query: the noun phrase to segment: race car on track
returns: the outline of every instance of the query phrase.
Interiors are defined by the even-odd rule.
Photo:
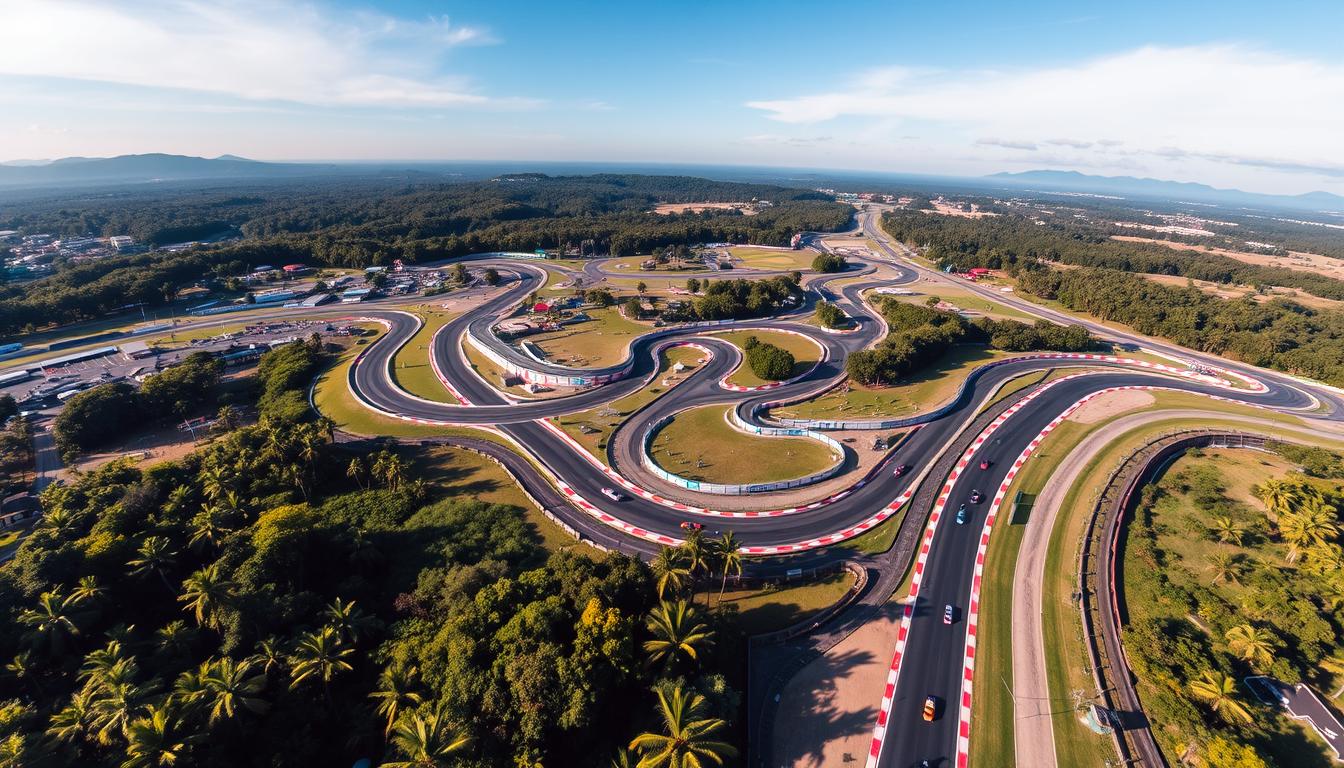
[[[687,521],[683,521],[680,525],[681,529],[687,531],[695,531],[702,530],[704,527],[702,523]]]
[[[968,518],[968,512],[964,503],[959,508],[955,518],[955,520],[958,525],[962,525],[966,523]]]
[[[620,501],[624,500],[624,496],[617,491],[611,488],[605,487],[601,489],[602,494],[603,494],[614,501]]]
[[[936,718],[937,712],[937,703],[935,698],[931,695],[926,697],[923,708],[923,719],[926,721],[932,721]]]
[[[979,467],[982,470],[988,470],[993,464],[992,460],[988,459],[985,459],[980,462]]]
[[[969,501],[973,504],[978,504],[982,501],[983,497],[980,491],[973,489],[969,497]]]
[[[907,465],[903,464],[899,464],[894,468],[893,475],[896,477],[901,477],[911,468]]]
[[[943,618],[943,623],[947,625],[952,625],[954,618],[954,607],[950,604],[945,606]]]

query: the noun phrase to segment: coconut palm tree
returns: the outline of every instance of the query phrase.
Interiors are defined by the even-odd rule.
[[[191,743],[194,739],[182,733],[180,720],[172,713],[167,705],[159,706],[149,705],[144,716],[133,719],[126,727],[127,757],[121,768],[164,768],[177,765],[185,757]]]
[[[210,663],[205,680],[210,707],[209,722],[213,724],[224,719],[233,719],[240,708],[256,714],[264,714],[270,705],[259,696],[266,686],[265,672],[254,671],[250,661],[238,661],[225,656]]]
[[[120,674],[102,683],[98,689],[92,704],[92,725],[96,741],[103,746],[114,744],[118,738],[125,738],[126,730],[150,689],[136,685],[126,674]],[[131,671],[131,665],[118,665],[118,671]]]
[[[642,645],[651,665],[661,664],[668,668],[675,667],[683,658],[691,662],[697,661],[700,651],[713,645],[713,636],[708,626],[700,621],[695,608],[682,599],[672,603],[662,602],[650,612],[646,626],[653,637]]]
[[[1268,667],[1273,661],[1274,644],[1272,635],[1267,631],[1248,624],[1240,624],[1229,629],[1225,634],[1225,638],[1232,653],[1260,669]]]
[[[181,711],[193,716],[204,707],[211,694],[208,679],[211,672],[211,663],[207,660],[194,667],[181,672],[174,682],[173,690],[169,697]]]
[[[188,546],[198,553],[215,549],[226,534],[232,530],[223,524],[222,517],[214,507],[206,507],[192,517]]]
[[[701,768],[707,764],[722,765],[725,759],[736,755],[737,751],[730,743],[715,740],[713,735],[727,727],[724,720],[704,716],[705,698],[698,694],[689,694],[679,685],[668,690],[660,687],[656,692],[665,733],[643,733],[630,742],[629,749],[642,753],[638,768]]]
[[[659,551],[652,562],[651,566],[656,578],[656,582],[659,598],[663,599],[669,591],[674,596],[680,596],[684,590],[691,577],[690,569],[686,566],[684,553],[680,549],[664,546]]]
[[[1321,545],[1336,538],[1339,532],[1333,509],[1322,503],[1309,501],[1298,506],[1295,510],[1280,517],[1279,526],[1282,536],[1290,545],[1286,558],[1288,562],[1296,562],[1304,549]]]
[[[295,689],[311,678],[321,679],[326,692],[332,679],[339,673],[351,670],[352,666],[346,659],[354,653],[354,648],[344,647],[340,637],[334,628],[326,626],[318,630],[307,633],[301,637],[290,660],[291,672],[291,689]]]
[[[31,686],[35,693],[41,694],[41,688],[37,681],[37,671],[34,667],[32,653],[27,649],[14,655],[4,666],[5,671],[16,679]]]
[[[1255,494],[1266,506],[1272,520],[1277,518],[1279,514],[1287,510],[1298,500],[1300,493],[1298,486],[1285,480],[1271,478],[1252,489]]]
[[[730,572],[740,577],[743,565],[743,557],[741,551],[741,545],[732,530],[723,533],[720,539],[715,542],[715,551],[722,573],[722,577],[719,604],[721,608],[724,593],[726,589],[726,581]]]
[[[76,691],[66,705],[52,714],[45,734],[59,742],[70,742],[87,736],[91,730],[92,714],[92,695],[85,691]]]
[[[141,575],[152,573],[158,576],[166,588],[171,591],[173,587],[167,578],[167,571],[174,565],[176,554],[173,550],[171,542],[166,536],[148,536],[140,545],[137,551],[137,556],[128,562],[132,574]]]
[[[1237,522],[1227,516],[1220,516],[1213,519],[1210,529],[1220,542],[1239,546],[1243,543],[1247,530],[1245,525]]]
[[[261,668],[262,672],[268,675],[284,668],[287,660],[285,652],[279,639],[274,636],[270,636],[258,642],[256,646],[256,651],[251,658],[254,663]]]
[[[1230,722],[1248,723],[1252,721],[1252,717],[1248,709],[1236,697],[1236,682],[1234,678],[1220,671],[1205,671],[1199,680],[1193,681],[1188,685],[1193,696],[1207,704],[1211,710]]]
[[[361,489],[366,489],[367,487],[364,481],[365,473],[365,466],[361,457],[353,457],[346,469],[346,476],[356,482]]]
[[[1238,557],[1234,553],[1218,551],[1213,553],[1209,556],[1209,565],[1205,568],[1213,574],[1213,583],[1225,582],[1238,583],[1242,570],[1242,566]]]
[[[56,591],[48,591],[40,595],[34,608],[26,609],[19,614],[19,622],[28,628],[24,638],[35,647],[48,647],[53,654],[58,655],[63,652],[72,638],[79,635],[80,631],[74,619],[72,601]]]
[[[217,562],[193,573],[183,581],[183,592],[178,599],[185,604],[184,609],[192,612],[199,626],[220,627],[223,612],[232,602],[236,585],[222,574]]]
[[[398,753],[407,759],[383,763],[383,768],[439,768],[446,765],[450,756],[462,750],[470,741],[468,736],[458,734],[448,723],[441,709],[437,709],[429,714],[419,710],[409,713],[398,721],[392,733],[391,741]]]
[[[693,580],[698,578],[701,571],[709,572],[710,563],[710,553],[702,530],[693,530],[687,537],[681,548]],[[708,604],[708,591],[705,597]]]
[[[385,736],[391,733],[397,721],[404,711],[423,704],[423,697],[416,689],[417,667],[398,663],[385,668],[380,674],[376,690],[368,696],[377,702],[376,712],[386,718]]]
[[[346,601],[338,597],[324,609],[324,615],[328,624],[336,630],[341,639],[355,645],[359,640],[377,628],[378,620],[357,607],[355,601]]]

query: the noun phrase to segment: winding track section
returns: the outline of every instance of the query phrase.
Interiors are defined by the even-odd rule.
[[[897,280],[849,281],[836,293],[826,285],[836,279],[874,273],[873,263],[851,273],[810,279],[808,304],[792,314],[732,324],[732,328],[782,329],[810,336],[826,350],[824,361],[804,377],[763,393],[732,392],[722,384],[740,358],[730,346],[712,337],[713,326],[680,326],[637,337],[621,364],[589,373],[612,380],[603,386],[551,400],[521,401],[507,397],[475,374],[463,355],[463,344],[487,345],[499,355],[515,354],[489,330],[544,280],[544,271],[533,265],[494,258],[480,259],[509,275],[506,289],[443,327],[433,338],[431,362],[458,405],[419,400],[397,387],[391,374],[395,354],[420,328],[412,314],[372,309],[360,313],[389,329],[349,370],[349,388],[368,408],[415,422],[491,427],[530,456],[569,503],[570,523],[583,530],[605,525],[623,550],[645,553],[680,541],[682,520],[701,520],[710,531],[733,530],[751,555],[791,555],[786,567],[804,567],[843,558],[827,546],[861,534],[895,515],[915,492],[918,472],[897,478],[888,470],[891,461],[925,467],[954,439],[974,406],[1012,377],[1071,364],[1107,370],[1066,377],[1029,391],[973,441],[949,478],[930,477],[928,482],[944,484],[929,510],[913,510],[914,520],[928,520],[915,565],[918,584],[909,598],[868,766],[905,766],[924,760],[966,766],[969,754],[969,713],[975,641],[975,603],[984,555],[1003,490],[1043,436],[1072,408],[1101,392],[1129,388],[1174,389],[1281,411],[1321,411],[1331,419],[1341,414],[1339,397],[1327,389],[1308,389],[1287,377],[1236,365],[1086,322],[1094,333],[1190,360],[1220,373],[1197,375],[1118,358],[1027,356],[976,370],[951,404],[905,422],[920,426],[880,468],[844,492],[802,507],[733,513],[686,505],[643,488],[605,467],[551,424],[554,417],[595,407],[641,389],[656,375],[658,351],[667,344],[694,342],[713,356],[688,380],[634,414],[611,438],[630,456],[648,427],[671,414],[700,405],[735,403],[740,419],[759,424],[767,404],[816,396],[840,380],[848,354],[878,341],[886,328],[864,304],[860,292],[875,285],[909,282],[926,272],[891,246],[870,217],[861,217],[861,227],[884,251],[877,261],[901,275]],[[818,295],[839,302],[858,323],[855,332],[837,335],[800,322]],[[996,293],[993,298],[1059,322],[1080,322]],[[944,702],[941,718],[922,724],[919,711],[929,693]],[[941,624],[942,605],[959,606],[961,619],[949,627]],[[601,489],[620,485],[631,493],[624,502],[608,501]],[[965,525],[953,525],[948,513],[965,503],[972,515]],[[969,504],[973,488],[994,496],[991,503]],[[544,374],[575,374],[564,367],[548,366]],[[1243,381],[1234,388],[1226,377]]]

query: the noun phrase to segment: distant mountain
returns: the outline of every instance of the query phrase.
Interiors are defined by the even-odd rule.
[[[329,173],[337,170],[338,166],[321,164],[273,163],[260,162],[230,155],[211,158],[156,153],[119,156],[107,158],[69,157],[38,164],[26,161],[21,164],[0,164],[0,187],[41,186],[79,186],[167,181],[288,177]]]
[[[1007,172],[993,174],[985,178],[1012,186],[1030,189],[1078,192],[1155,200],[1203,202],[1238,207],[1246,206],[1288,208],[1306,210],[1344,211],[1344,196],[1319,191],[1296,195],[1279,195],[1252,193],[1234,189],[1219,189],[1205,184],[1123,176],[1104,176],[1088,175],[1076,171],[1035,170],[1015,173]]]

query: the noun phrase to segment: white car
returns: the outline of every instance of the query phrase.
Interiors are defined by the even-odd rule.
[[[603,494],[612,500],[618,502],[624,500],[624,496],[613,488],[605,487],[601,489],[602,494]]]
[[[945,606],[943,618],[943,623],[946,625],[952,625],[954,618],[954,607],[950,604]]]

